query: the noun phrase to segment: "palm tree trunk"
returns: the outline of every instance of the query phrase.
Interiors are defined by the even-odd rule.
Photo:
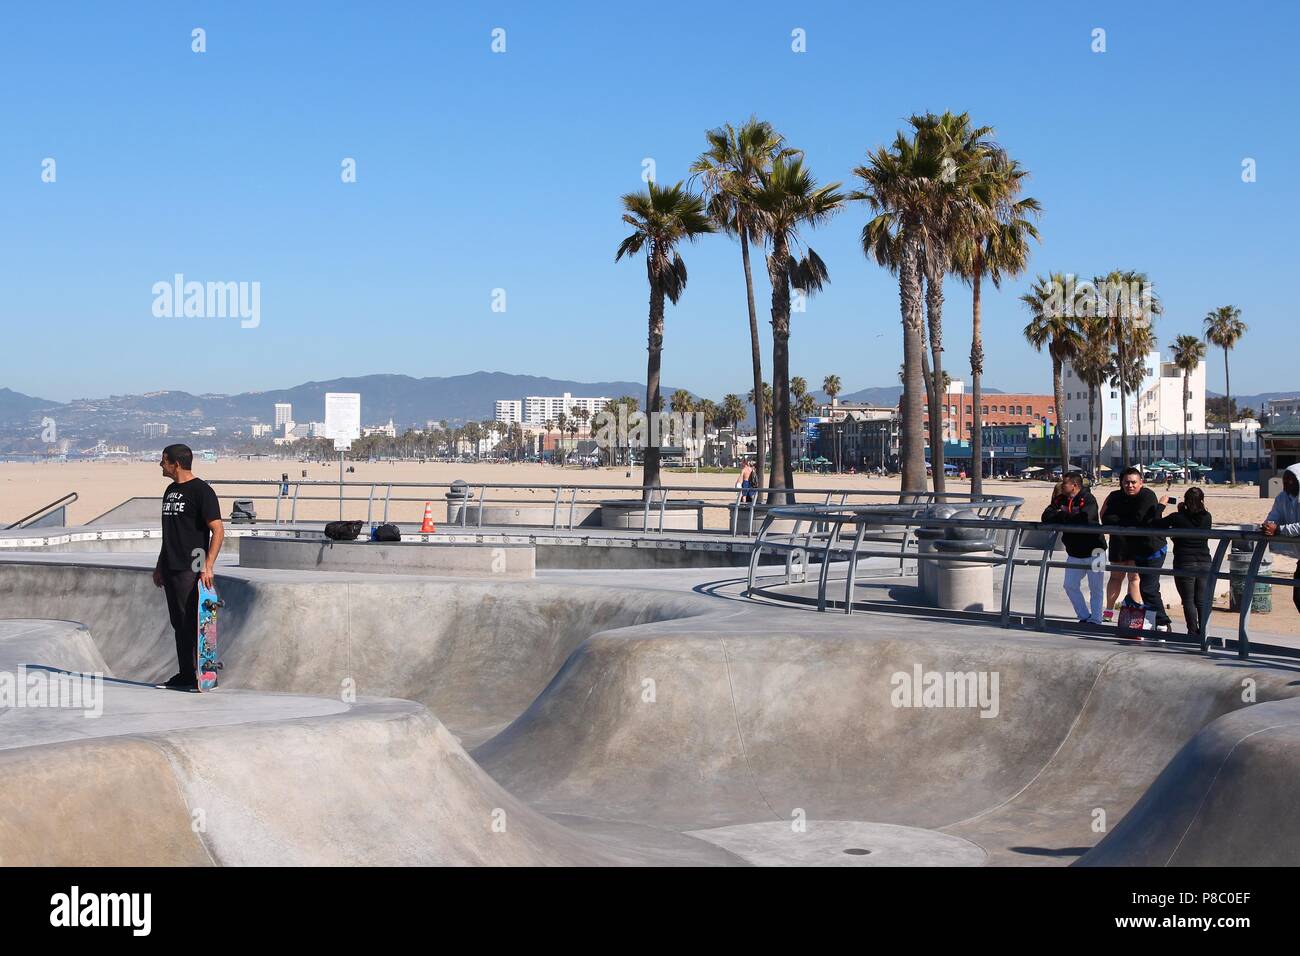
[[[1089,388],[1089,402],[1088,406],[1089,418],[1089,432],[1088,441],[1090,464],[1093,482],[1097,479],[1098,473],[1100,450],[1095,430],[1095,415],[1094,411],[1096,400],[1096,388],[1090,383]]]
[[[1182,460],[1179,464],[1186,470],[1189,459],[1187,449],[1187,412],[1189,401],[1189,371],[1184,369],[1183,383],[1182,422],[1182,440],[1181,444]],[[1188,477],[1185,470],[1183,475],[1184,481]]]
[[[1226,444],[1228,455],[1230,474],[1230,484],[1235,485],[1235,454],[1232,446],[1233,442],[1232,421],[1234,410],[1233,402],[1231,396],[1228,355],[1228,348],[1224,346],[1225,372],[1225,383],[1227,414]]]
[[[901,447],[902,491],[915,493],[926,491],[922,403],[922,327],[921,280],[916,242],[910,235],[904,239],[899,268],[900,310],[903,327],[904,363],[903,393],[901,404]]]
[[[661,385],[660,380],[662,347],[664,330],[664,305],[665,295],[659,283],[652,281],[651,287],[648,346],[646,409],[649,439],[645,447],[643,463],[643,486],[660,486],[660,455],[658,430],[655,426],[654,414],[659,410]],[[647,489],[642,495],[648,497],[651,492]]]
[[[1053,356],[1052,360],[1053,370],[1053,388],[1057,422],[1057,434],[1063,475],[1070,471],[1068,440],[1068,420],[1065,421],[1066,429],[1062,430],[1062,423],[1065,418],[1063,400],[1063,382],[1062,378],[1063,364],[1059,357]]]
[[[772,466],[769,481],[769,489],[787,489],[793,487],[793,470],[790,456],[789,336],[789,311],[790,307],[788,248],[785,236],[777,235],[773,241],[773,250],[769,258],[769,274],[771,281],[771,304],[773,339],[773,355]],[[768,503],[792,503],[791,497],[785,494],[769,494]]]
[[[947,395],[942,372],[942,312],[944,297],[942,285],[944,270],[927,264],[926,290],[926,302],[931,354],[931,373],[933,381],[933,394],[930,427],[933,486],[937,495],[946,492],[946,483],[944,469],[944,439],[943,416],[947,411]],[[927,254],[927,263],[936,257]]]
[[[1125,331],[1121,327],[1115,337],[1117,348],[1119,376],[1119,391],[1121,407],[1122,463],[1124,468],[1129,467],[1130,462],[1128,444],[1127,445],[1128,431],[1125,380],[1124,338]]]
[[[983,267],[982,257],[977,249],[972,276],[972,338],[970,358],[972,383],[971,447],[971,494],[976,495],[982,494],[982,442],[981,383],[984,356],[982,344],[981,303],[981,275]]]
[[[742,256],[745,278],[748,314],[750,328],[754,393],[756,397],[755,408],[756,438],[756,458],[753,482],[756,488],[763,488],[763,477],[766,465],[766,424],[762,400],[761,346],[757,321],[749,247],[746,231],[742,226],[740,236]]]

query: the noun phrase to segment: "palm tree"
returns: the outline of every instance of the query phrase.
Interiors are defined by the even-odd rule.
[[[981,213],[974,189],[980,174],[990,163],[1004,161],[1004,151],[989,139],[992,127],[972,127],[968,113],[955,114],[947,111],[942,114],[927,113],[910,117],[923,168],[931,171],[924,184],[925,199],[920,216],[924,247],[922,264],[925,280],[925,295],[931,367],[930,411],[930,440],[935,492],[945,491],[943,413],[946,409],[946,389],[941,393],[936,384],[945,381],[943,366],[942,310],[944,301],[943,280],[953,266],[955,251]]]
[[[768,247],[767,265],[771,288],[771,317],[773,333],[773,395],[775,404],[773,430],[773,461],[768,488],[793,488],[793,469],[789,459],[791,441],[789,379],[790,295],[792,287],[809,296],[820,291],[830,278],[824,263],[810,246],[801,258],[793,249],[800,243],[799,229],[821,225],[843,206],[845,199],[837,183],[819,187],[800,156],[776,156],[769,171],[759,174],[759,184],[752,194],[756,228],[761,232]],[[776,501],[791,501],[791,495],[776,495]]]
[[[1146,377],[1146,363],[1148,354],[1159,346],[1151,325],[1136,323],[1126,324],[1123,335],[1124,343],[1125,364],[1121,367],[1117,355],[1115,374],[1112,379],[1112,385],[1118,386],[1122,393],[1126,390],[1137,395],[1136,435],[1137,441],[1138,464],[1143,466],[1142,439],[1142,384]]]
[[[840,470],[840,452],[838,435],[839,425],[835,413],[835,409],[837,397],[842,391],[842,385],[840,377],[831,373],[824,378],[822,390],[831,401],[831,415],[834,443],[835,469],[838,474]]]
[[[1076,324],[1082,344],[1072,361],[1076,373],[1089,389],[1089,457],[1092,464],[1092,478],[1096,478],[1101,452],[1100,434],[1096,427],[1096,417],[1099,413],[1099,391],[1114,374],[1115,367],[1114,356],[1110,350],[1106,317],[1085,313],[1076,316]]]
[[[1062,375],[1064,364],[1073,360],[1082,350],[1084,341],[1073,319],[1074,309],[1065,307],[1062,301],[1062,291],[1073,286],[1072,278],[1056,272],[1047,276],[1039,276],[1028,293],[1021,296],[1021,301],[1030,309],[1031,319],[1022,333],[1035,351],[1042,352],[1045,347],[1052,362],[1053,391],[1063,474],[1069,470],[1068,425],[1065,415]],[[1092,409],[1090,404],[1089,452],[1091,457]],[[980,407],[977,400],[973,406],[973,411]],[[982,463],[976,473],[982,470]]]
[[[729,393],[723,396],[722,403],[719,413],[721,421],[729,422],[732,427],[732,459],[737,457],[739,423],[746,417],[745,403],[739,396],[733,393]]]
[[[1118,370],[1131,369],[1128,356],[1139,343],[1134,340],[1134,327],[1150,325],[1155,315],[1162,313],[1161,305],[1151,292],[1150,280],[1145,273],[1129,270],[1115,270],[1104,276],[1094,277],[1092,291],[1095,298],[1097,317],[1105,319],[1107,338],[1116,351],[1115,365]],[[1121,449],[1123,466],[1128,467],[1130,462],[1128,440],[1127,397],[1133,378],[1126,374],[1117,374],[1115,378],[1120,392]],[[1134,388],[1140,388],[1140,377],[1138,383]]]
[[[1225,368],[1225,391],[1228,409],[1232,409],[1228,354],[1249,328],[1240,318],[1241,310],[1230,305],[1219,308],[1207,314],[1204,320],[1205,338],[1207,342],[1223,349]],[[1230,483],[1235,484],[1235,450],[1232,446],[1231,412],[1228,416],[1227,434],[1229,449]]]
[[[974,156],[962,152],[963,146],[979,152],[969,133],[979,142],[986,131],[971,131],[964,116],[912,117],[913,137],[899,131],[891,145],[868,152],[867,163],[853,169],[863,186],[850,197],[866,203],[874,214],[861,231],[863,254],[898,276],[904,343],[901,459],[903,492],[925,491],[926,481],[921,393],[924,388],[929,398],[936,492],[943,488],[942,443],[933,437],[942,433],[936,384],[943,381],[941,324],[942,278],[950,259],[951,229],[963,204],[959,198],[971,179]],[[930,320],[931,353],[939,363],[926,386],[925,336],[922,311],[923,283]]]
[[[1187,430],[1188,408],[1190,397],[1190,377],[1196,370],[1207,355],[1207,345],[1195,335],[1184,334],[1177,337],[1173,345],[1172,351],[1174,363],[1183,373],[1183,392],[1182,397],[1183,413],[1181,450],[1182,454],[1182,466],[1186,468],[1190,459],[1187,447]]]
[[[988,151],[983,157],[970,188],[972,202],[954,251],[955,271],[972,286],[971,396],[972,406],[971,426],[972,494],[982,494],[982,375],[984,362],[981,307],[981,280],[986,274],[998,289],[1004,276],[1020,274],[1028,265],[1029,240],[1040,238],[1033,221],[1041,214],[1041,205],[1033,198],[1017,198],[1028,175],[1019,163],[999,151]],[[1068,468],[1068,452],[1063,444],[1063,468]],[[1057,405],[1058,433],[1063,410]]]
[[[687,191],[681,182],[662,188],[651,180],[646,191],[626,194],[621,198],[625,211],[622,220],[633,227],[633,232],[622,241],[616,253],[616,262],[645,250],[647,275],[650,288],[646,412],[650,414],[661,411],[660,370],[664,331],[665,297],[675,305],[688,283],[686,266],[676,248],[682,240],[693,241],[701,235],[713,232],[714,228],[708,217],[703,200]],[[652,428],[652,440],[647,444],[643,462],[643,487],[660,485],[660,450]]]
[[[711,218],[721,231],[738,237],[740,241],[746,289],[754,389],[761,389],[762,379],[760,342],[750,257],[750,243],[762,241],[752,194],[758,188],[761,176],[769,172],[775,159],[793,156],[799,152],[785,147],[784,138],[768,123],[752,117],[738,129],[729,124],[706,132],[708,147],[691,166],[691,176],[701,176]],[[760,407],[756,412],[756,457],[754,486],[762,488],[766,451],[766,419]]]
[[[690,393],[687,390],[679,389],[674,392],[670,398],[670,407],[675,414],[682,415],[690,414],[693,410],[694,406],[694,402]]]
[[[765,382],[761,383],[762,393],[762,411],[766,420],[770,423],[773,410],[773,399],[771,386]],[[752,388],[747,395],[746,401],[751,405],[755,405],[757,413],[758,407],[755,402],[755,393]]]

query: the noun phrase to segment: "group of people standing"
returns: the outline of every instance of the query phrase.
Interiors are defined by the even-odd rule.
[[[1145,486],[1141,470],[1130,466],[1120,474],[1120,488],[1110,493],[1101,505],[1085,487],[1083,476],[1077,472],[1066,474],[1041,518],[1045,524],[1079,527],[1061,535],[1068,558],[1064,587],[1080,623],[1102,624],[1112,620],[1121,590],[1127,585],[1127,598],[1154,611],[1157,631],[1173,630],[1161,593],[1159,572],[1168,558],[1168,539],[1159,532],[1172,529],[1209,531],[1214,524],[1201,487],[1188,488],[1180,502],[1170,495],[1162,499]],[[1212,561],[1207,537],[1179,536],[1174,538],[1173,569],[1184,573],[1174,577],[1189,636],[1200,632],[1200,610]],[[1284,486],[1260,531],[1271,536],[1300,536],[1300,510],[1296,507],[1300,488],[1300,466],[1292,466],[1283,476]],[[1277,552],[1300,555],[1300,545],[1280,542],[1270,546]],[[1111,534],[1108,547],[1104,528],[1142,529],[1150,534]],[[1300,590],[1292,588],[1296,607],[1300,610]],[[1105,565],[1118,566],[1106,581]],[[1086,578],[1090,597],[1085,601],[1082,588]],[[1164,515],[1166,505],[1177,505],[1175,512]]]

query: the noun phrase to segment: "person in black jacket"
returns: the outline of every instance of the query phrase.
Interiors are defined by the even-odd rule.
[[[1041,516],[1044,524],[1080,526],[1080,531],[1063,533],[1061,539],[1067,553],[1070,567],[1065,570],[1064,589],[1071,602],[1080,623],[1103,623],[1104,572],[1102,568],[1106,551],[1106,539],[1099,531],[1099,510],[1095,497],[1083,488],[1083,476],[1076,471],[1064,476],[1058,493]],[[1085,602],[1082,591],[1082,581],[1087,577],[1090,602]],[[1083,530],[1095,527],[1098,531]]]
[[[1165,537],[1157,535],[1112,535],[1110,543],[1110,563],[1132,564],[1138,569],[1136,574],[1129,572],[1129,597],[1155,610],[1157,628],[1168,629],[1171,623],[1166,613],[1160,587],[1159,575],[1151,571],[1162,567],[1167,554]],[[1136,467],[1123,469],[1120,477],[1121,489],[1111,493],[1101,507],[1102,525],[1130,528],[1150,528],[1161,518],[1163,507],[1154,492],[1144,487],[1142,474]],[[1119,585],[1125,572],[1114,572],[1108,587],[1108,606],[1118,597]],[[1135,577],[1139,594],[1133,595]]]
[[[1195,577],[1175,577],[1175,583],[1182,602],[1183,612],[1189,637],[1198,637],[1200,632],[1199,610],[1205,594],[1206,576],[1212,562],[1207,538],[1175,537],[1173,566],[1175,570],[1195,572]],[[1190,529],[1211,530],[1212,517],[1205,507],[1203,491],[1197,486],[1187,490],[1176,512],[1158,520],[1155,526],[1172,529]],[[1178,503],[1173,496],[1167,496],[1164,503],[1170,505]]]

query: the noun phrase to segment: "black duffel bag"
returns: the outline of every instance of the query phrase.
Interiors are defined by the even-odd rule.
[[[379,525],[375,530],[374,540],[378,542],[399,542],[401,539],[401,532],[397,525],[389,523]]]
[[[324,530],[325,536],[331,540],[342,541],[348,541],[355,540],[358,536],[364,523],[360,521],[333,521],[326,524]]]

